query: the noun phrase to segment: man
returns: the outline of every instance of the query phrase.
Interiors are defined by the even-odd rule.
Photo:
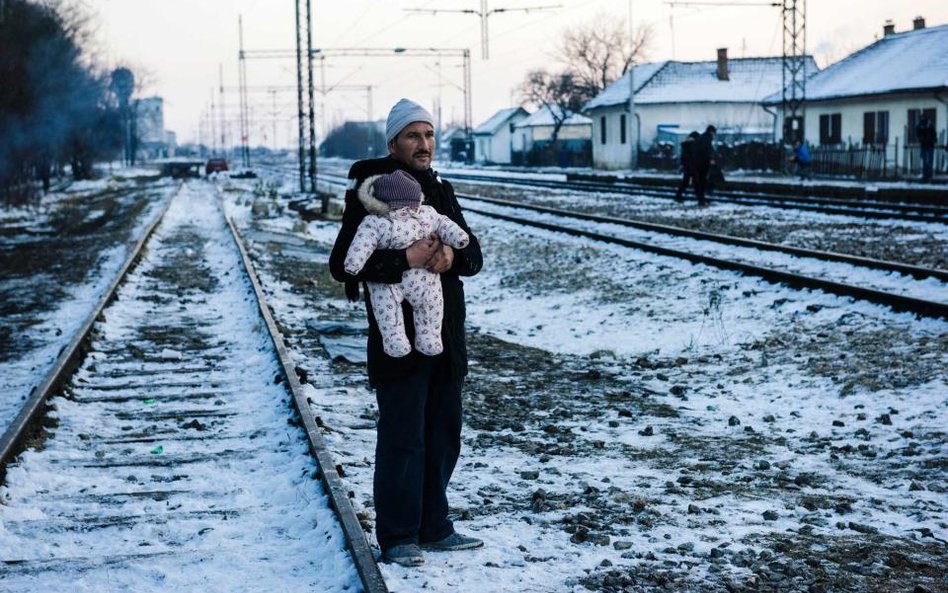
[[[411,567],[424,563],[422,549],[441,551],[472,549],[484,545],[481,540],[456,533],[448,516],[446,489],[460,453],[461,409],[461,388],[468,369],[464,329],[465,314],[463,286],[458,276],[474,276],[482,267],[482,256],[478,240],[465,222],[451,184],[441,178],[431,167],[435,144],[434,119],[425,108],[404,98],[393,107],[386,122],[387,157],[356,162],[351,166],[342,224],[330,257],[330,271],[335,279],[346,284],[346,295],[352,300],[358,300],[359,283],[372,282],[395,284],[409,268],[425,268],[440,275],[444,298],[442,337],[444,352],[432,357],[413,351],[399,359],[386,355],[367,293],[365,301],[369,325],[367,365],[370,385],[375,389],[379,411],[374,482],[376,535],[384,560]],[[453,249],[432,236],[416,241],[406,249],[376,250],[358,275],[349,275],[343,267],[346,254],[360,223],[367,213],[357,196],[358,187],[369,177],[398,171],[405,171],[421,184],[425,203],[454,221],[469,235],[470,241],[464,249]],[[414,343],[412,310],[406,301],[402,306],[410,341]]]
[[[934,124],[928,117],[922,116],[915,127],[916,136],[920,146],[920,152],[922,164],[922,181],[930,181],[933,174],[933,170],[934,150],[937,136]]]
[[[713,125],[709,125],[704,132],[695,141],[692,153],[692,157],[694,165],[694,174],[693,179],[694,187],[699,206],[707,206],[708,202],[705,196],[707,190],[708,176],[711,168],[715,163],[714,157],[713,140],[717,129]]]
[[[680,161],[682,174],[682,178],[676,191],[675,200],[680,202],[683,201],[683,195],[689,184],[693,182],[694,174],[694,159],[692,154],[694,150],[695,142],[701,136],[698,132],[692,131],[684,141],[680,143]]]

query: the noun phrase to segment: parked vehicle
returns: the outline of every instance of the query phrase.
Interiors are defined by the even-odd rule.
[[[210,158],[205,165],[205,174],[210,175],[217,172],[224,172],[229,171],[229,166],[227,160],[223,158]]]

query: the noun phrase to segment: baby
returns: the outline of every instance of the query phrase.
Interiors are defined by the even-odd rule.
[[[423,196],[420,184],[406,172],[398,170],[390,174],[369,177],[359,186],[358,197],[369,213],[361,222],[348,250],[344,265],[346,272],[354,275],[360,272],[373,252],[378,249],[404,249],[420,239],[436,234],[443,243],[459,249],[469,244],[469,235],[448,217],[440,214],[431,206],[421,204]],[[415,348],[424,355],[434,356],[443,352],[441,334],[443,315],[443,295],[439,275],[422,268],[411,268],[403,274],[401,282],[394,284],[367,282],[371,306],[381,332],[385,354],[394,357],[404,357],[412,350],[406,334],[401,302],[407,299],[413,310],[415,333]]]

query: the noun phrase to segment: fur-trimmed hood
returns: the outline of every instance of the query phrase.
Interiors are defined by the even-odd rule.
[[[374,182],[383,175],[373,175],[366,178],[360,185],[357,190],[357,195],[359,200],[370,214],[385,216],[391,211],[391,207],[386,203],[380,200],[374,196]]]

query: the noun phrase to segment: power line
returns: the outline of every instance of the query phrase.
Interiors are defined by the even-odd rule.
[[[481,22],[481,37],[482,59],[489,59],[489,49],[488,18],[495,14],[514,12],[523,12],[540,11],[561,8],[563,5],[552,5],[512,8],[502,8],[488,9],[487,0],[481,0],[481,6],[480,10],[470,9],[428,9],[416,8],[403,10],[410,13],[429,13],[436,17],[438,13],[449,13],[472,14],[478,16]]]

